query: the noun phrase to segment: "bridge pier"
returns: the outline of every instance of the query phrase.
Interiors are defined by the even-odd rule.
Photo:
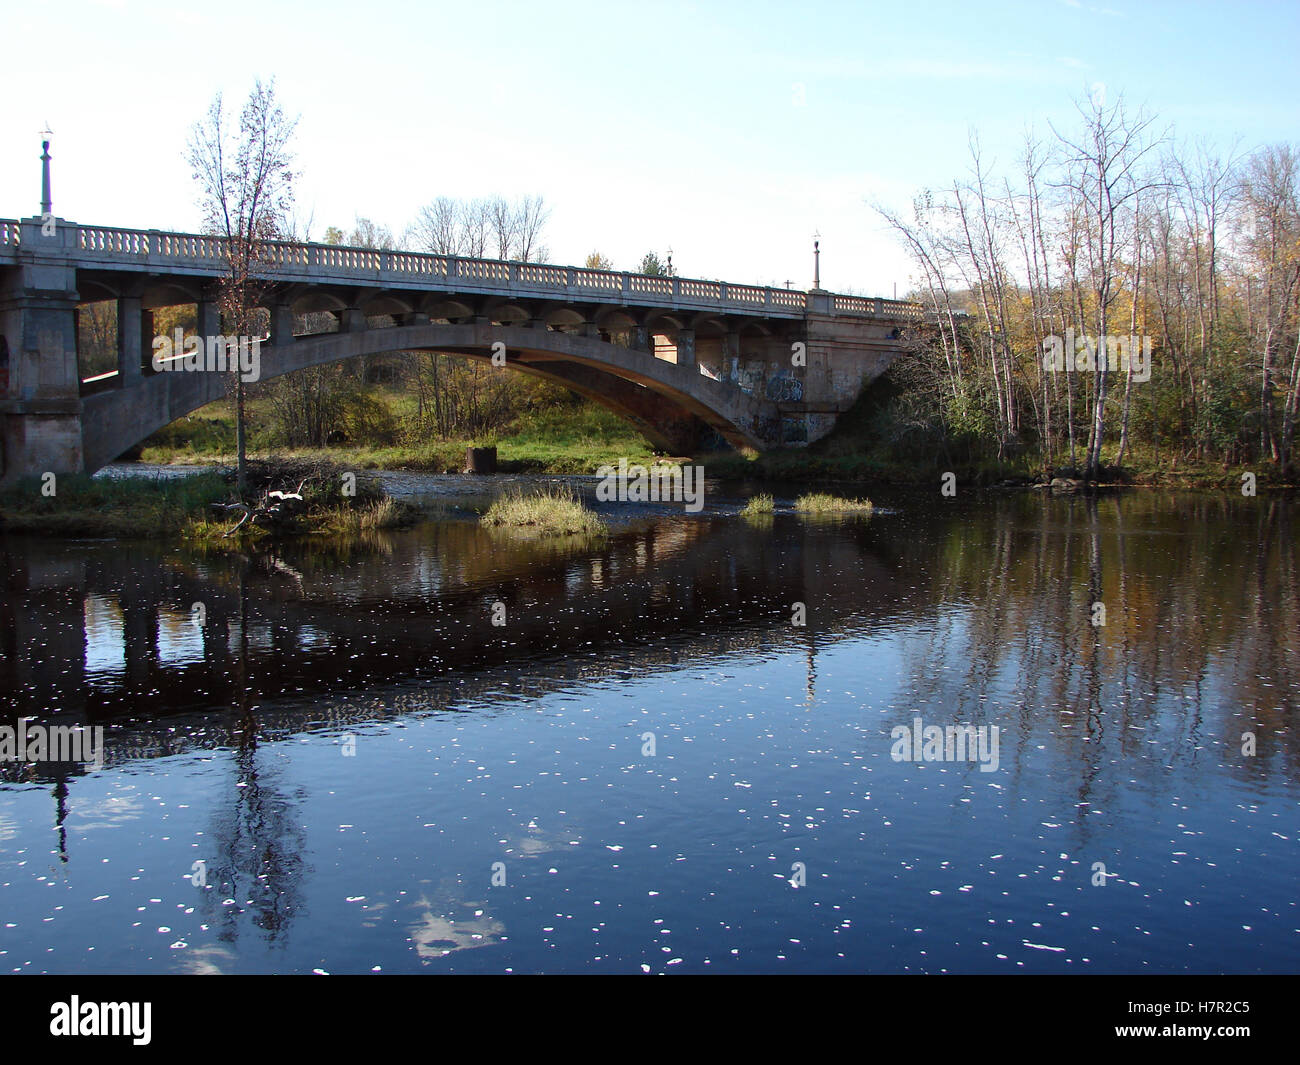
[[[690,328],[680,328],[676,340],[676,360],[678,366],[687,367],[696,367],[696,343],[695,330]]]
[[[205,338],[222,335],[222,324],[219,304],[215,300],[207,299],[200,299],[196,305],[196,323],[198,337]],[[153,337],[149,337],[150,343]]]
[[[152,357],[152,313],[144,310],[140,296],[124,296],[117,299],[117,366],[119,377],[119,388],[131,388],[143,376],[147,350]],[[146,329],[146,314],[149,322]]]
[[[77,359],[77,277],[66,242],[75,239],[75,230],[59,219],[28,218],[21,222],[21,246],[16,269],[5,272],[0,290],[0,483],[10,484],[26,477],[83,472],[84,466],[81,429],[80,376]]]
[[[290,304],[276,304],[271,310],[270,335],[270,343],[282,349],[293,342],[294,313]]]

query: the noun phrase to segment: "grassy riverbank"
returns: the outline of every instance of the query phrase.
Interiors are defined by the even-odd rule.
[[[181,534],[191,523],[209,516],[212,505],[230,499],[230,488],[218,473],[204,473],[196,476],[114,479],[72,475],[62,475],[49,484],[38,478],[23,482],[0,492],[0,531],[58,537],[138,538]]]
[[[253,462],[249,464],[249,488],[242,499],[254,507],[276,502],[267,492],[300,493],[302,501],[291,500],[282,513],[246,523],[231,536],[243,512],[224,508],[239,501],[232,470],[166,477],[93,478],[82,475],[64,475],[50,482],[34,478],[0,492],[0,532],[48,536],[122,539],[172,537],[188,541],[245,543],[271,536],[324,534],[345,535],[408,524],[418,516],[413,508],[389,498],[378,485],[362,476],[352,480],[349,472],[333,464],[301,461]]]
[[[249,454],[257,458],[311,464],[331,463],[344,470],[401,469],[436,473],[461,472],[468,445],[496,445],[501,473],[592,474],[602,465],[625,457],[630,464],[653,464],[655,452],[641,434],[615,415],[591,403],[552,405],[525,411],[507,429],[490,438],[409,441],[404,443],[353,441],[322,448],[285,448],[275,443],[274,412],[265,397],[249,402]],[[765,452],[708,452],[695,457],[710,477],[727,480],[764,480],[810,485],[841,483],[930,486],[951,471],[962,488],[1041,482],[1049,475],[1039,458],[1024,452],[999,461],[972,453],[956,441],[925,446],[889,439],[887,411],[892,395],[888,385],[871,388],[825,438],[806,447],[775,449]],[[1221,463],[1189,463],[1174,452],[1137,444],[1126,451],[1123,468],[1115,468],[1116,448],[1105,449],[1103,483],[1240,493],[1243,473],[1254,473],[1258,490],[1294,487],[1272,465],[1226,467]],[[230,402],[222,400],[176,422],[145,441],[139,457],[148,463],[233,465],[235,429]],[[60,514],[59,521],[74,534],[133,535],[141,528],[169,531],[157,523],[175,522],[172,498],[156,503],[147,495],[122,495],[123,513],[110,521],[105,515],[111,505],[101,492],[75,511],[47,508],[40,515]],[[373,385],[371,391],[386,408],[400,412],[413,401],[399,389]],[[1066,456],[1059,456],[1050,476],[1074,477]],[[23,516],[31,508],[19,508],[18,525],[37,519]],[[168,510],[169,517],[159,518],[157,508]]]
[[[969,454],[957,442],[926,446],[889,441],[882,432],[883,414],[890,397],[888,387],[866,391],[853,408],[841,416],[830,435],[805,447],[776,449],[765,452],[720,452],[700,456],[708,476],[728,480],[766,480],[805,484],[842,482],[899,485],[936,485],[944,473],[954,472],[960,485],[988,487],[1006,483],[1030,484],[1051,478],[1041,460],[1027,452],[1001,460]],[[1189,462],[1171,449],[1158,451],[1144,444],[1127,448],[1122,467],[1116,467],[1117,446],[1103,448],[1103,483],[1176,489],[1241,492],[1243,472],[1255,474],[1257,488],[1296,487],[1295,479],[1288,480],[1271,464],[1226,467],[1222,462]],[[1069,469],[1069,455],[1058,456],[1050,476],[1065,477],[1081,476]],[[1082,462],[1083,440],[1078,453]]]
[[[329,461],[349,469],[404,469],[439,473],[462,472],[467,446],[495,445],[498,450],[498,467],[502,472],[523,473],[589,474],[602,464],[626,457],[630,463],[652,463],[655,453],[640,433],[610,412],[590,404],[572,409],[546,408],[520,417],[512,428],[489,439],[470,438],[399,443],[349,442],[322,448],[287,448],[277,444],[268,429],[273,419],[268,404],[257,400],[249,404],[249,454],[259,457],[277,456],[298,461]],[[139,458],[155,464],[230,464],[234,462],[235,426],[229,401],[221,400],[177,421],[144,442]],[[410,399],[394,393],[385,399],[396,408]]]

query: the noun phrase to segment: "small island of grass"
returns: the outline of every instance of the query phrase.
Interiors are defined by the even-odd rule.
[[[586,535],[597,536],[605,534],[606,525],[598,516],[584,506],[572,491],[562,488],[547,488],[539,492],[529,493],[519,489],[510,490],[494,501],[481,518],[482,525],[493,527],[519,529],[543,536]]]
[[[873,505],[870,500],[847,499],[824,493],[811,493],[799,497],[795,502],[794,507],[797,512],[816,515],[834,515],[845,514],[868,515],[873,511]]]
[[[740,512],[741,516],[749,518],[771,516],[774,512],[774,500],[772,496],[767,494],[759,494],[750,498]]]

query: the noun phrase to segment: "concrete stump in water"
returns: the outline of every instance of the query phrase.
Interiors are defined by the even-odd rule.
[[[497,470],[497,447],[467,447],[465,472],[476,474],[494,474]]]

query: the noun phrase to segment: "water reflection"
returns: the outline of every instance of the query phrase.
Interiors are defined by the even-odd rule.
[[[57,865],[70,868],[97,832],[151,833],[168,844],[169,879],[180,882],[202,858],[207,880],[175,903],[195,921],[174,964],[189,971],[233,971],[260,953],[320,939],[322,922],[356,919],[358,944],[397,937],[421,967],[505,955],[525,966],[555,964],[550,929],[572,913],[501,904],[488,883],[488,861],[503,860],[531,889],[583,854],[591,885],[631,912],[646,888],[620,879],[659,860],[645,809],[683,809],[674,863],[697,861],[715,833],[746,870],[769,864],[792,828],[831,865],[860,862],[867,883],[913,875],[934,855],[974,893],[1019,838],[1054,885],[1086,876],[1089,854],[1156,853],[1176,844],[1164,812],[1194,801],[1213,811],[1196,836],[1248,832],[1256,853],[1295,871],[1294,843],[1270,804],[1296,801],[1299,598],[1293,504],[1147,493],[1095,499],[1018,495],[963,502],[899,497],[871,519],[813,523],[785,513],[758,523],[727,516],[645,518],[601,543],[528,541],[452,520],[348,543],[313,540],[240,555],[161,545],[0,540],[0,692],[5,718],[106,726],[106,772],[88,777],[80,764],[0,765],[0,881],[15,879],[4,858],[38,819],[55,828]],[[890,728],[923,720],[1001,726],[1003,769],[982,779],[976,766],[900,767],[888,761]],[[367,862],[393,871],[390,897],[312,893]],[[643,728],[681,740],[650,775],[635,754]],[[982,953],[952,931],[926,955],[961,969]],[[182,799],[189,814],[176,846],[157,808]],[[389,949],[364,948],[350,963],[360,971],[401,964]],[[1175,861],[1229,865],[1229,853],[1174,851]],[[1222,891],[1210,872],[1185,889],[1170,871],[1169,892]],[[824,968],[845,954],[826,944],[804,962]],[[887,926],[873,933],[895,953],[908,949]],[[596,958],[628,960],[635,952],[606,943]],[[314,737],[311,763],[302,769],[293,748]],[[48,795],[48,814],[33,815],[32,788]],[[1028,932],[1022,944],[1038,953],[1046,933]],[[547,933],[529,955],[530,921]],[[821,766],[813,782],[794,773],[806,763]],[[890,895],[882,912],[915,906]],[[340,756],[360,736],[363,757]],[[1062,964],[1087,957],[1076,942]]]

